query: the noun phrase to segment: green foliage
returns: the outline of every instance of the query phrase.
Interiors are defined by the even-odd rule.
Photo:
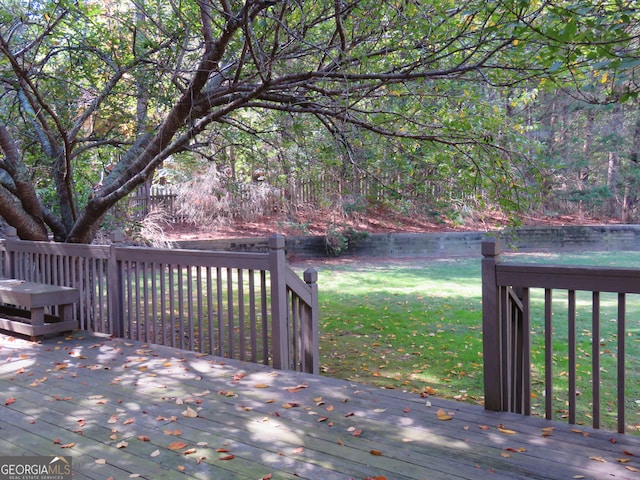
[[[348,253],[349,248],[368,238],[368,233],[359,231],[351,227],[339,226],[330,224],[325,235],[325,244],[327,252],[330,256],[339,256]]]
[[[86,242],[95,232],[95,226],[111,207],[138,186],[150,180],[157,169],[187,154],[234,168],[240,178],[262,168],[273,186],[286,190],[294,180],[338,185],[317,203],[335,196],[358,195],[371,200],[425,197],[425,203],[456,202],[485,204],[509,211],[526,209],[547,166],[540,158],[540,119],[532,114],[541,93],[567,91],[587,102],[613,103],[632,102],[638,90],[633,78],[638,67],[637,12],[629,0],[608,4],[584,0],[542,2],[469,0],[460,5],[450,1],[396,2],[211,2],[83,2],[46,0],[39,2],[6,1],[0,23],[0,126],[9,126],[2,153],[16,147],[21,175],[25,171],[38,193],[14,187],[18,174],[9,167],[0,179],[0,212],[27,232],[21,218],[43,223],[61,239]],[[363,192],[363,180],[374,186]]]

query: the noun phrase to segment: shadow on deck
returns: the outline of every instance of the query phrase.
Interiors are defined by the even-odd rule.
[[[483,407],[365,386],[320,376],[273,370],[267,367],[125,340],[94,337],[77,333],[71,337],[45,340],[40,345],[0,335],[0,377],[2,412],[0,451],[5,455],[71,455],[75,479],[139,478],[264,479],[472,479],[569,479],[640,478],[640,438],[511,414],[484,411]]]

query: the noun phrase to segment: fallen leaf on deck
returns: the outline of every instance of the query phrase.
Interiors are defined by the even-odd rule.
[[[626,469],[633,472],[640,472],[640,469],[637,468],[632,466],[625,466],[625,470]]]
[[[116,446],[116,448],[120,449],[127,448],[129,443],[123,440],[124,441],[119,442]]]
[[[292,451],[292,454],[299,454],[304,452],[304,447],[298,447]]]
[[[282,407],[286,409],[294,408],[299,406],[299,403],[289,402],[282,405]]]
[[[589,456],[590,460],[597,461],[597,462],[606,463],[606,461],[603,457],[599,456]]]
[[[360,436],[363,432],[363,430],[361,429],[357,429],[352,432],[352,436],[356,436],[356,437]]]
[[[134,423],[135,420],[132,418],[130,418],[126,420],[123,423],[123,425],[128,425]]]
[[[225,456],[224,457],[220,457],[219,460],[231,460],[235,458],[235,455],[231,455],[233,454]]]
[[[443,421],[447,421],[452,419],[452,416],[447,414],[443,409],[439,409],[436,413],[437,419]]]
[[[7,406],[12,404],[16,402],[16,398],[12,397],[6,399],[4,404]]]
[[[72,442],[67,444],[61,445],[60,444],[60,448],[69,449],[74,447],[75,446],[75,442]]]
[[[97,459],[96,458],[95,463],[101,465],[105,465],[106,463],[106,459],[100,458],[102,459]]]
[[[511,456],[510,454],[505,452],[501,452],[500,455],[505,458],[510,458]]]
[[[137,437],[139,438],[138,439],[143,442],[149,442],[150,440],[149,436],[141,435]]]
[[[301,384],[294,387],[286,387],[283,389],[291,393],[296,393],[304,389],[308,388],[308,385],[304,384]]]
[[[186,447],[187,445],[186,443],[178,441],[174,442],[172,442],[172,443],[168,445],[168,449],[173,450],[179,450]]]
[[[259,480],[272,480],[273,476],[272,474],[268,474],[264,476]]]
[[[269,388],[269,386],[268,384],[260,383],[253,386],[256,388],[262,389]]]
[[[219,448],[215,450],[217,451],[215,452],[222,453],[227,453],[231,451],[225,448]]]
[[[193,448],[188,449],[183,452],[184,455],[189,455],[197,452],[196,448],[191,447]]]
[[[370,454],[376,456],[381,456],[382,454],[382,452],[378,450],[372,450],[374,449],[370,450]]]
[[[516,434],[517,432],[513,430],[507,429],[500,427],[498,427],[498,431],[504,434]]]
[[[158,449],[154,451],[149,455],[152,457],[156,457],[160,455],[160,450]]]
[[[190,407],[186,407],[188,408],[186,410],[182,412],[183,416],[187,417],[188,418],[196,418],[198,417],[198,413]]]
[[[626,463],[630,462],[630,459],[628,458],[618,458],[616,459],[618,463]]]

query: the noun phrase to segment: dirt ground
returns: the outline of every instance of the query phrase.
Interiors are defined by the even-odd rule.
[[[293,218],[279,212],[253,221],[237,221],[229,224],[208,226],[180,223],[163,226],[164,236],[169,240],[180,240],[226,238],[263,237],[278,233],[289,236],[298,235],[325,235],[330,228],[351,228],[357,231],[372,233],[421,233],[455,231],[488,231],[504,228],[509,221],[505,216],[492,213],[465,219],[464,224],[428,217],[410,217],[387,211],[378,210],[349,217],[340,216],[330,211],[315,210],[311,211],[297,212]],[[551,217],[533,215],[520,218],[523,226],[540,225],[559,225],[615,224],[620,222],[609,218],[599,218],[580,215],[562,215]]]

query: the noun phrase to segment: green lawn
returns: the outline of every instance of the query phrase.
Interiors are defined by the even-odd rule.
[[[321,370],[327,375],[381,386],[481,403],[483,393],[480,258],[462,259],[416,259],[405,261],[372,263],[356,262],[320,262],[312,264],[319,270],[320,336]],[[617,328],[615,298],[603,295],[601,346],[603,411],[606,428],[615,428],[615,386]],[[640,401],[640,353],[638,345],[640,338],[640,299],[630,295],[628,300],[627,377],[627,418],[630,431],[638,424],[638,409]],[[590,295],[578,293],[578,359],[579,421],[590,424],[591,338]],[[555,367],[554,404],[558,418],[565,414],[567,373],[566,334],[566,296],[564,292],[554,292],[555,324],[554,361]],[[542,291],[532,290],[533,407],[536,414],[544,411],[544,372]],[[640,252],[604,252],[579,255],[518,255],[518,261],[640,267]]]

